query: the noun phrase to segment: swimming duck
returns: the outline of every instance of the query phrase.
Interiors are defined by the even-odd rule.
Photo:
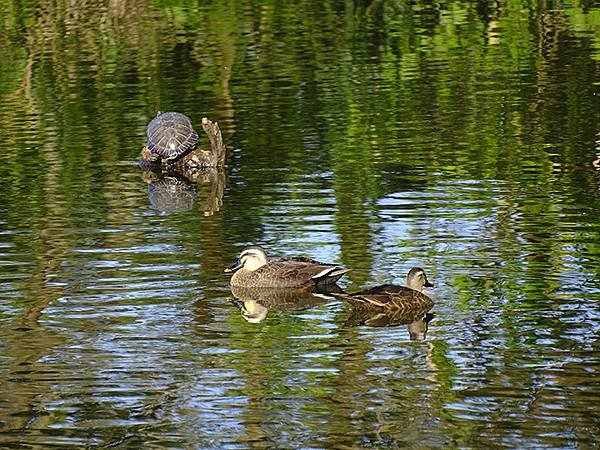
[[[254,288],[294,288],[309,289],[319,286],[333,285],[346,273],[351,270],[339,265],[324,263],[305,257],[292,257],[268,260],[265,250],[258,246],[251,246],[242,251],[237,261],[225,270],[225,272],[234,272],[230,282],[231,286]]]
[[[423,287],[433,287],[434,285],[428,281],[425,271],[422,268],[414,267],[408,272],[406,286],[401,286],[390,284],[386,284],[374,287],[352,294],[347,294],[331,293],[334,297],[341,299],[349,303],[358,310],[362,310],[366,314],[370,311],[374,313],[379,312],[383,313],[389,317],[398,319],[397,323],[405,323],[412,322],[415,318],[414,312],[425,312],[432,308],[434,304],[433,300],[422,292]]]

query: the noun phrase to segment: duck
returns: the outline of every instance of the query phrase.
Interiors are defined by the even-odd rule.
[[[231,286],[251,288],[296,288],[306,290],[310,290],[314,288],[333,285],[345,274],[351,270],[340,265],[325,263],[309,258],[298,256],[276,259],[269,259],[264,249],[259,246],[251,246],[244,249],[240,254],[238,259],[229,267],[224,270],[233,274],[230,281]]]
[[[428,279],[425,272],[421,267],[412,267],[407,276],[406,286],[400,286],[392,284],[385,284],[369,288],[352,294],[338,293],[331,293],[334,297],[350,303],[354,309],[353,313],[355,317],[352,322],[358,321],[369,325],[369,320],[375,326],[381,326],[413,322],[433,307],[434,303],[432,299],[421,291],[426,287],[435,287]]]

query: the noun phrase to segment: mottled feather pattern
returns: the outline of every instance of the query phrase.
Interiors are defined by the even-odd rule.
[[[350,270],[338,265],[323,263],[310,258],[300,257],[288,257],[279,259],[272,260],[256,270],[252,271],[247,270],[243,267],[236,271],[232,277],[231,284],[235,286],[274,288],[307,288],[335,284],[344,274]]]
[[[251,288],[296,288],[309,290],[319,286],[327,286],[334,285],[340,277],[350,270],[335,264],[323,263],[311,258],[296,256],[270,260],[264,250],[259,246],[250,246],[243,250],[236,262],[225,270],[229,272],[234,272],[230,282],[231,286]]]
[[[344,300],[358,308],[374,309],[384,311],[395,311],[417,309],[430,309],[434,304],[431,298],[421,292],[404,286],[388,285],[384,285],[371,288],[352,294],[333,294],[338,298]]]
[[[300,260],[296,258],[288,258],[284,260],[275,260],[260,268],[255,271],[250,272],[242,269],[235,273],[231,280],[232,285],[244,286],[283,287],[302,287],[316,285],[334,284],[348,269],[344,269],[338,266],[319,263],[313,260]],[[318,279],[312,278],[326,268],[339,268],[341,272],[333,277],[324,276]]]

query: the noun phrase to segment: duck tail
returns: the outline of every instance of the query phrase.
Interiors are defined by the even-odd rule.
[[[343,275],[352,270],[338,266],[334,266],[332,267],[328,267],[311,277],[312,280],[317,284],[333,284],[337,282]]]

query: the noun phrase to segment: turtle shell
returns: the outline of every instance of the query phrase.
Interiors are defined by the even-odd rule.
[[[183,154],[195,146],[199,136],[192,126],[191,120],[186,115],[175,112],[159,112],[155,118],[150,122],[147,128],[147,133],[148,139],[147,146],[150,151],[164,158],[175,158]]]

